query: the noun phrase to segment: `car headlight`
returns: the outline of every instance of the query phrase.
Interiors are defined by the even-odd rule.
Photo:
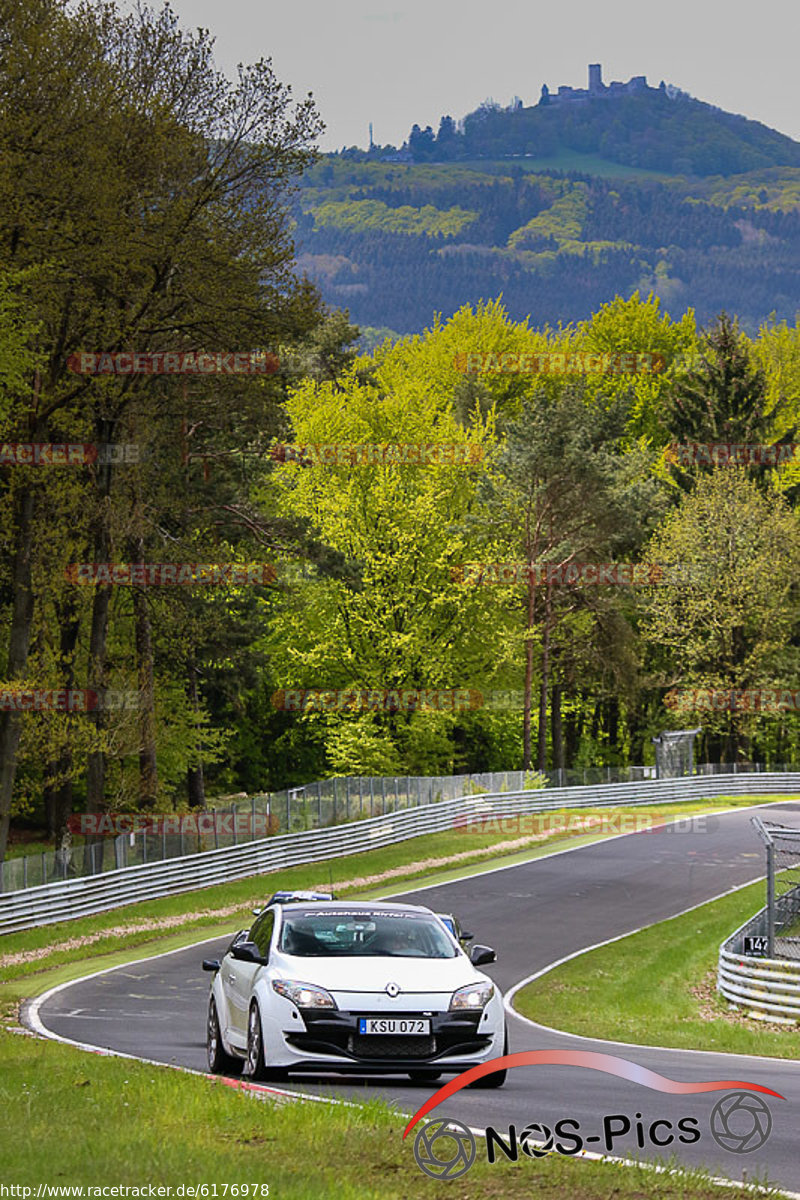
[[[296,981],[275,979],[272,984],[274,991],[293,1002],[299,1008],[325,1008],[336,1009],[337,1005],[328,991],[318,986]]]
[[[449,1007],[451,1011],[473,1011],[484,1008],[494,994],[494,985],[488,981],[469,985],[456,990],[452,995]]]

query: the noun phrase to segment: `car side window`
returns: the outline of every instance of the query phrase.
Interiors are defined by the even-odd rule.
[[[262,958],[266,959],[268,957],[274,926],[274,911],[267,909],[257,920],[251,930],[250,939],[255,943]]]

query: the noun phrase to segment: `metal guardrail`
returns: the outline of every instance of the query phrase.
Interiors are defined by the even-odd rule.
[[[0,933],[50,924],[138,902],[304,864],[319,862],[392,844],[425,834],[456,828],[472,819],[577,808],[652,805],[704,799],[720,795],[765,794],[800,794],[800,773],[700,776],[656,781],[475,795],[442,801],[342,825],[279,836],[179,858],[109,871],[102,874],[52,883],[0,896]]]
[[[275,836],[385,815],[404,809],[480,793],[515,793],[540,787],[559,788],[642,782],[656,778],[656,767],[631,765],[624,767],[597,767],[546,772],[515,770],[444,776],[337,777],[290,788],[280,792],[219,798],[215,804],[180,814],[75,814],[73,832],[86,839],[66,848],[29,855],[13,855],[0,862],[0,894],[7,893],[123,868],[196,854]],[[766,771],[763,764],[697,764],[691,776],[746,775]],[[800,767],[775,763],[769,771],[789,774]]]
[[[800,962],[795,960],[745,955],[743,949],[745,936],[768,937],[768,915],[766,907],[746,922],[721,944],[719,955],[717,985],[718,991],[734,1006],[747,1009],[751,1016],[780,1023],[795,1024],[800,1021]]]

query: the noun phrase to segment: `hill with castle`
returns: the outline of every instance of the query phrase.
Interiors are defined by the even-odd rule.
[[[537,102],[527,107],[517,97],[506,108],[489,101],[459,121],[443,115],[437,131],[415,125],[403,147],[374,144],[327,155],[302,177],[295,210],[298,261],[331,305],[348,309],[353,321],[373,335],[420,332],[440,313],[501,295],[511,317],[541,325],[580,320],[615,296],[653,292],[676,318],[691,306],[702,323],[724,309],[737,313],[744,328],[754,332],[772,313],[793,323],[800,308],[800,144],[758,122],[717,109],[664,82],[652,88],[643,75],[604,84],[601,64],[590,64],[587,87],[542,87]]]
[[[537,104],[526,107],[517,97],[505,108],[489,100],[457,122],[448,115],[441,117],[438,132],[414,125],[403,148],[387,147],[384,161],[436,162],[507,158],[546,159],[563,152],[598,154],[609,161],[640,169],[691,176],[727,175],[776,166],[800,166],[800,144],[760,123],[707,104],[662,81],[657,88],[649,86],[644,75],[635,76],[626,82],[603,83],[601,64],[589,64],[587,88],[560,85],[554,93],[544,84]]]

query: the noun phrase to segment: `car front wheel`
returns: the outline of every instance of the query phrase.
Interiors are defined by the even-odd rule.
[[[249,1079],[260,1080],[265,1077],[265,1068],[263,1044],[263,1039],[260,1016],[257,1003],[253,1002],[250,1007],[248,1020],[247,1053],[243,1069],[243,1075]]]
[[[246,1078],[254,1080],[271,1080],[276,1081],[285,1079],[287,1074],[285,1070],[272,1069],[268,1070],[265,1058],[263,1034],[258,1004],[254,999],[250,1007],[248,1022],[247,1051],[243,1069],[243,1074]]]

